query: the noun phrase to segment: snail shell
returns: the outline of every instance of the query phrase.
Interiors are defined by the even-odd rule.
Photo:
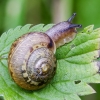
[[[56,71],[56,59],[54,55],[56,50],[56,47],[58,47],[73,40],[76,34],[76,29],[77,27],[81,27],[81,25],[71,24],[71,20],[74,18],[75,14],[73,14],[71,18],[67,21],[59,23],[55,25],[50,29],[45,33],[47,34],[40,32],[34,32],[28,33],[24,35],[19,38],[12,44],[8,58],[8,64],[10,72],[11,75],[14,81],[21,87],[28,90],[36,90],[41,88],[45,86],[53,77]]]

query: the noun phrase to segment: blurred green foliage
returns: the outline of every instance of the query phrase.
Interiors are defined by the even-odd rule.
[[[35,24],[43,23],[46,24],[59,22],[65,20],[67,20],[69,16],[71,16],[73,12],[76,12],[77,14],[76,18],[74,20],[75,23],[82,24],[84,28],[85,27],[89,25],[94,24],[95,28],[100,27],[100,0],[0,0],[0,34],[1,34],[5,31],[6,31],[10,28],[14,28],[19,25],[24,25],[28,23]],[[97,85],[93,85],[93,86],[97,92],[97,94],[95,94],[88,96],[82,97],[82,100],[100,100],[100,94],[99,96],[100,90],[100,83],[99,85],[95,84]]]
[[[88,25],[94,24],[95,28],[100,27],[100,0],[74,0],[73,7],[73,11],[77,13],[77,16],[76,21],[77,23],[81,23],[83,26],[84,27]]]

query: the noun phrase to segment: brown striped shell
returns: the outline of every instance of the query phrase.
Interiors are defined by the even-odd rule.
[[[29,90],[36,90],[41,88],[45,86],[51,79],[54,76],[56,68],[56,60],[54,56],[54,50],[55,50],[53,41],[45,34],[43,33],[36,33],[32,32],[34,33],[29,33],[23,36],[17,40],[13,43],[9,54],[8,65],[9,63],[9,69],[12,77],[17,84],[23,88]]]
[[[14,81],[21,87],[28,90],[36,90],[41,88],[45,86],[53,77],[56,71],[56,59],[54,56],[54,55],[56,51],[56,47],[58,47],[73,40],[75,38],[76,34],[76,28],[82,27],[80,26],[82,25],[72,24],[71,21],[74,17],[76,14],[74,13],[71,18],[70,17],[67,21],[61,22],[53,26],[53,27],[46,31],[46,34],[41,32],[34,32],[28,33],[24,35],[19,38],[12,44],[8,58],[8,64],[11,75]]]

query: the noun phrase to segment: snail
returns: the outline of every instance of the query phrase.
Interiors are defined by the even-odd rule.
[[[75,13],[66,21],[61,22],[55,25],[44,33],[40,32],[31,32],[24,35],[20,37],[12,44],[8,57],[8,66],[11,76],[15,82],[16,83],[22,88],[26,89],[27,90],[37,90],[42,88],[48,84],[55,74],[56,70],[56,58],[55,56],[56,48],[60,47],[62,45],[71,41],[75,38],[77,32],[76,29],[81,27],[81,25],[71,23],[72,19],[74,18],[76,14]]]

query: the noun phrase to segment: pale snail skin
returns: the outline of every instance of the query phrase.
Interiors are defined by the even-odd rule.
[[[82,25],[72,24],[71,25],[71,20],[73,19],[76,14],[74,13],[67,21],[61,22],[55,25],[44,33],[40,32],[34,32],[28,33],[24,35],[19,38],[12,44],[8,58],[8,65],[10,73],[14,81],[21,87],[27,90],[36,90],[42,88],[52,79],[55,74],[56,70],[56,59],[54,55],[57,48],[62,45],[71,41],[75,38],[76,34],[76,28],[80,28],[81,26]]]

